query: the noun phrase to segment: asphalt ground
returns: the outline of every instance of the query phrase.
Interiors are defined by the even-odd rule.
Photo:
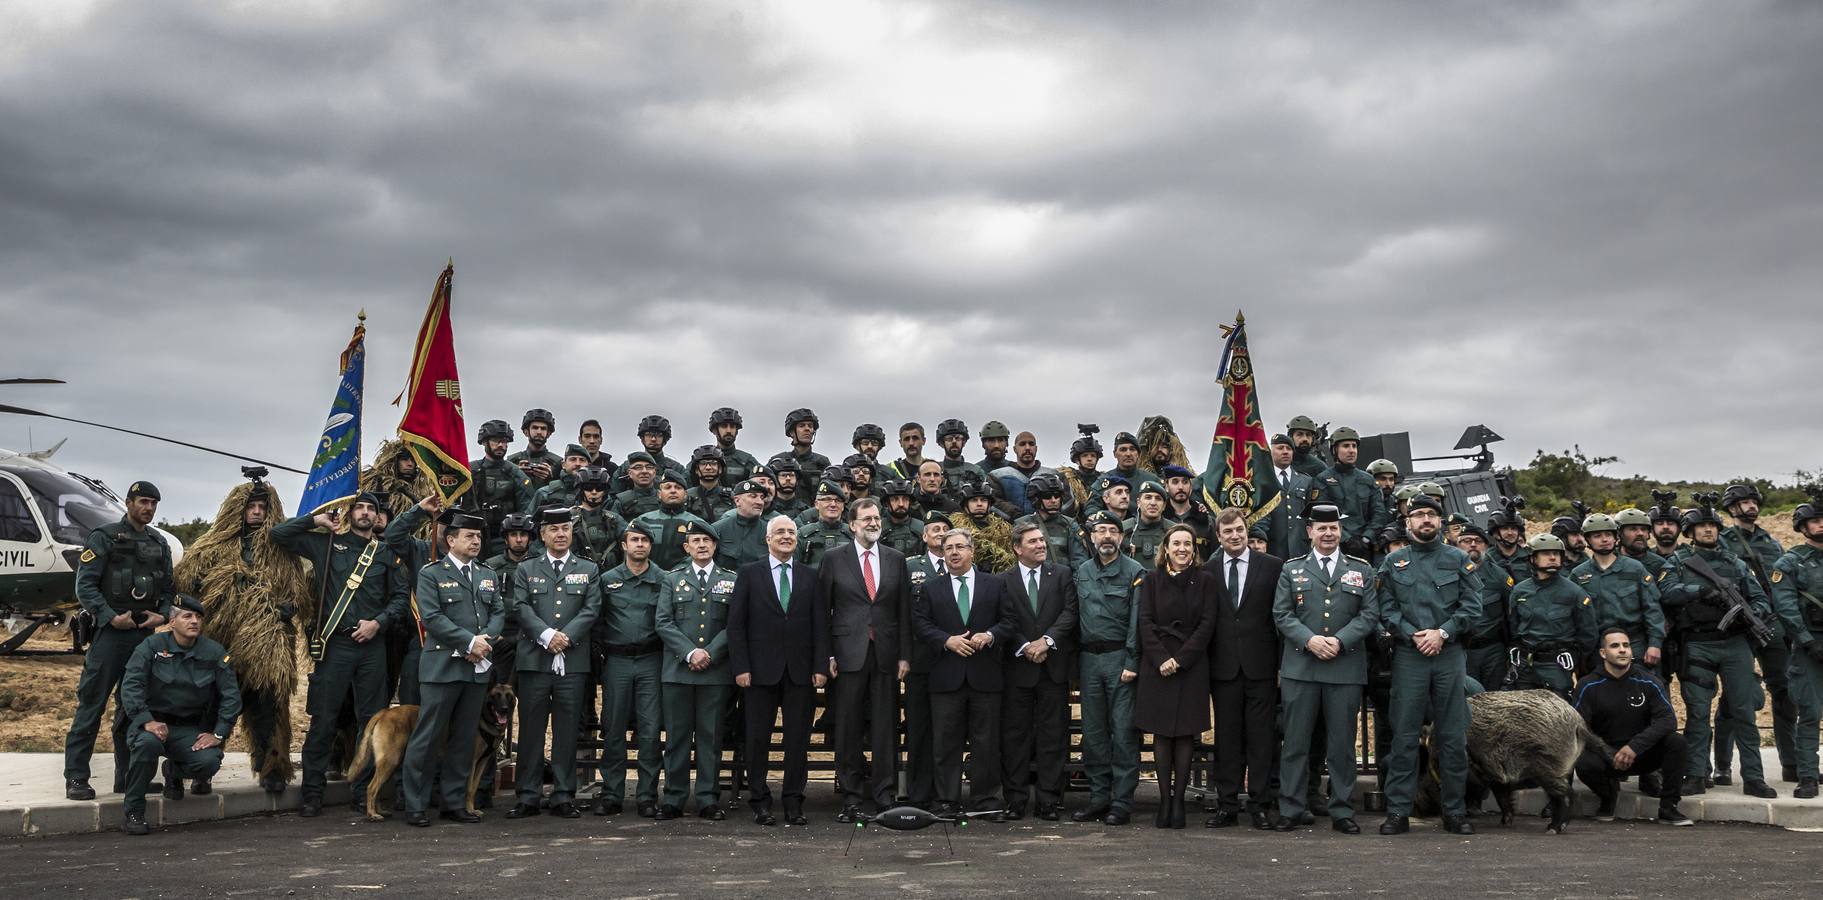
[[[1039,822],[977,823],[950,834],[951,854],[940,826],[917,832],[859,829],[833,821],[838,805],[813,784],[808,826],[761,828],[738,806],[719,824],[693,817],[661,823],[636,817],[506,820],[498,807],[476,826],[436,820],[431,828],[359,821],[343,807],[314,820],[285,815],[170,827],[139,838],[114,831],[3,843],[6,897],[328,896],[564,898],[758,896],[789,892],[819,896],[977,895],[1042,892],[1038,896],[1329,896],[1368,893],[1414,898],[1502,895],[1516,897],[1812,897],[1823,882],[1823,836],[1759,826],[1703,824],[1688,828],[1577,819],[1563,837],[1543,834],[1543,821],[1527,816],[1511,829],[1479,817],[1480,834],[1467,838],[1445,834],[1433,820],[1414,820],[1412,834],[1389,838],[1372,833],[1379,818],[1364,815],[1362,836],[1331,832],[1326,818],[1295,834],[1204,828],[1194,805],[1186,831],[1153,829],[1153,806],[1144,786],[1136,824],[1120,827]]]

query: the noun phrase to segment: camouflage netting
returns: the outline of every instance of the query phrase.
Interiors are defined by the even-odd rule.
[[[1157,472],[1152,461],[1155,451],[1162,446],[1169,447],[1169,464],[1179,465],[1189,470],[1194,475],[1196,471],[1190,463],[1184,446],[1175,432],[1172,422],[1161,414],[1144,419],[1137,434],[1141,452],[1140,467]]]

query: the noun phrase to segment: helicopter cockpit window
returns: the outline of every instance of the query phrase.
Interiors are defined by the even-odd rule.
[[[80,480],[60,472],[28,470],[13,473],[23,479],[55,542],[69,545],[83,545],[93,530],[119,520],[125,510]]]
[[[14,542],[36,544],[42,540],[42,534],[31,511],[18,487],[9,480],[0,477],[0,542]]]

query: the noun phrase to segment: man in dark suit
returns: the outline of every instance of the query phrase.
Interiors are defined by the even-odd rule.
[[[1237,795],[1245,775],[1252,826],[1263,831],[1272,827],[1269,813],[1270,787],[1278,754],[1276,738],[1277,676],[1280,639],[1273,616],[1274,595],[1284,562],[1278,557],[1249,551],[1248,524],[1241,510],[1224,509],[1217,517],[1217,538],[1222,550],[1204,566],[1218,580],[1218,608],[1209,657],[1216,740],[1215,784],[1218,794],[1219,811],[1205,823],[1210,828],[1235,826],[1241,806]]]
[[[912,616],[918,639],[939,652],[929,676],[936,761],[936,788],[939,810],[950,812],[961,808],[961,759],[965,740],[970,750],[969,779],[971,808],[979,811],[998,808],[1001,782],[999,738],[1002,693],[1004,689],[1003,660],[999,647],[1016,637],[1016,619],[1002,581],[974,568],[974,537],[968,529],[957,528],[947,533],[942,543],[947,573],[926,580],[914,603]]]
[[[775,825],[767,779],[773,726],[782,708],[784,751],[782,793],[785,816],[790,825],[807,825],[802,809],[807,778],[809,737],[815,705],[815,690],[826,683],[832,662],[829,652],[828,607],[820,593],[816,570],[795,560],[797,527],[788,517],[780,515],[767,522],[766,539],[769,558],[740,567],[728,610],[728,647],[736,685],[745,691],[744,705],[750,803],[758,825]]]
[[[1291,439],[1281,434],[1273,437],[1271,449],[1274,467],[1269,475],[1279,484],[1280,502],[1267,516],[1268,534],[1267,551],[1283,560],[1299,557],[1308,552],[1309,542],[1304,526],[1304,510],[1309,505],[1315,483],[1313,477],[1293,467],[1294,446]]]
[[[1068,751],[1066,728],[1069,676],[1072,670],[1078,600],[1073,574],[1067,566],[1048,562],[1048,544],[1045,530],[1033,520],[1014,526],[1013,543],[1017,563],[1001,575],[1014,612],[1016,635],[1007,645],[1006,689],[1002,717],[1002,752],[1006,799],[1006,819],[1021,819],[1033,786],[1036,791],[1036,815],[1045,821],[1057,821],[1065,784],[1064,767]]]
[[[838,818],[846,824],[857,820],[864,797],[870,796],[879,811],[896,805],[898,687],[910,668],[910,592],[905,556],[879,542],[885,524],[879,502],[869,497],[855,501],[848,511],[854,542],[832,550],[822,558],[819,574],[820,590],[829,605],[830,638],[836,666],[827,696],[833,723],[835,757],[844,806]],[[871,781],[863,792],[863,725],[870,722],[868,737],[873,749]]]

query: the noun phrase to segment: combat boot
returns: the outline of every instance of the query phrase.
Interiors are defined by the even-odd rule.
[[[1799,799],[1813,799],[1819,796],[1819,783],[1817,778],[1804,778],[1799,780],[1798,785],[1793,792],[1793,797]]]

